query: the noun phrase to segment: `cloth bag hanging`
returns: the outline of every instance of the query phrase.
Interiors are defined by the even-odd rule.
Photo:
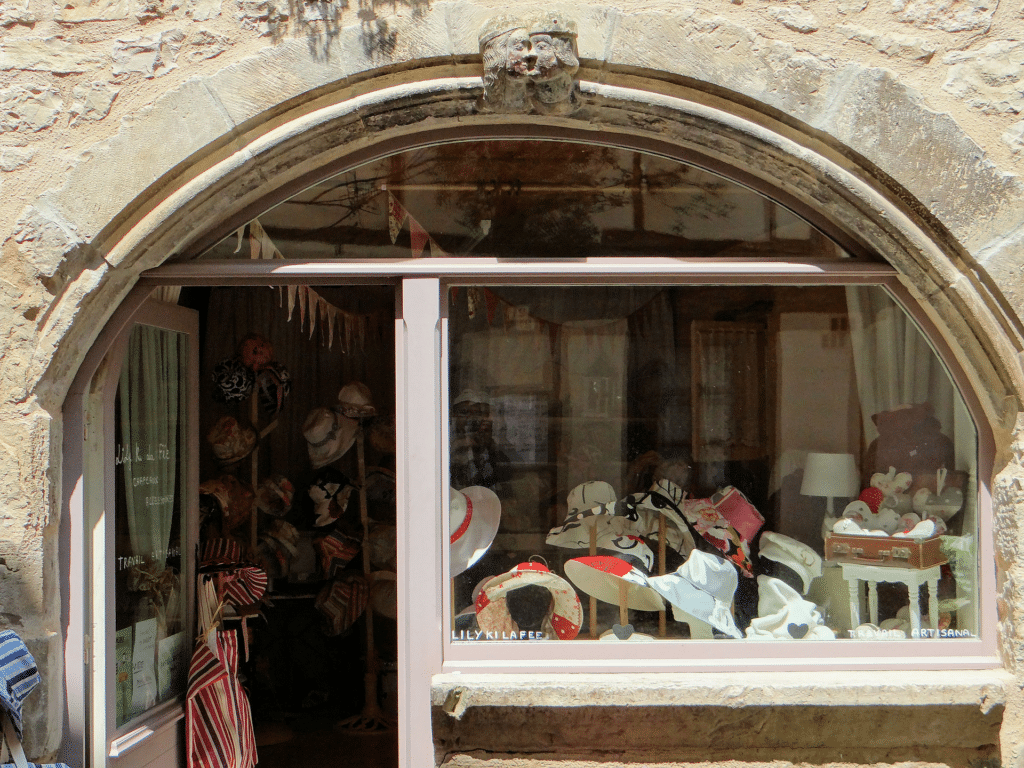
[[[189,768],[251,768],[258,762],[249,702],[237,678],[238,652],[238,637],[235,631],[217,631],[220,607],[213,579],[199,577],[197,593],[200,640],[190,663],[186,709],[187,759]]]
[[[0,768],[69,768],[63,763],[40,764],[28,762],[21,743],[23,731],[22,705],[24,700],[39,683],[40,679],[36,662],[20,637],[11,630],[0,631],[0,720],[2,724],[3,747],[0,751],[0,761],[7,759],[8,749],[14,762],[4,762]]]

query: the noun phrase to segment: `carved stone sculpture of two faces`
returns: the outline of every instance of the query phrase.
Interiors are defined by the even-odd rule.
[[[576,25],[557,11],[528,18],[501,16],[491,19],[482,29],[479,39],[484,68],[484,108],[497,112],[553,114],[568,114],[579,108],[579,87],[576,78],[579,62],[576,44]]]

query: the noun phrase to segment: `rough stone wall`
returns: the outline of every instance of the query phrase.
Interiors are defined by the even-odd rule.
[[[0,625],[14,627],[29,639],[47,674],[47,690],[30,715],[28,746],[37,754],[51,752],[60,736],[55,717],[60,681],[55,525],[59,504],[60,407],[70,377],[115,299],[131,284],[136,266],[115,275],[108,248],[118,239],[119,213],[152,191],[156,181],[212,142],[230,143],[286,99],[310,98],[334,80],[372,70],[405,70],[416,58],[459,63],[474,55],[478,23],[506,6],[492,3],[260,0],[0,0],[0,329]],[[610,5],[561,3],[581,20],[581,52],[589,71],[642,66],[709,83],[708,91],[735,93],[823,136],[891,176],[895,187],[946,228],[972,279],[987,285],[1005,313],[1005,335],[1018,338],[1024,298],[1024,194],[1018,175],[1024,167],[1024,6],[1020,0],[698,0],[690,3],[626,0]],[[1024,513],[1024,459],[1019,450],[996,485],[1004,638],[1013,658],[1024,659],[1020,597],[1020,514]],[[1007,720],[1024,719],[1024,707],[1007,706]],[[1004,742],[1004,752],[1024,765],[1024,753]],[[102,302],[94,298],[100,287],[113,285]],[[158,263],[161,254],[148,254],[140,266]]]

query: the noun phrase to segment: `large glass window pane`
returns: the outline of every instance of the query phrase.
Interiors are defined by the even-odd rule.
[[[637,151],[598,145],[556,141],[481,140],[424,147],[367,163],[318,183],[264,213],[250,225],[261,246],[241,248],[234,234],[203,252],[201,259],[314,259],[456,257],[550,258],[646,255],[654,254],[684,257],[850,259],[848,255],[802,219],[754,191],[692,165]]]
[[[949,641],[977,635],[977,435],[962,398],[918,326],[882,287],[806,286],[524,287],[472,285],[449,291],[450,537],[454,641],[599,640],[608,642],[691,638],[735,641],[931,637]]]
[[[187,410],[185,378],[188,360],[188,339],[185,334],[137,324],[131,333],[115,400],[115,668],[116,726],[120,726],[159,703],[183,694],[190,650],[187,640],[186,603],[182,578],[182,546],[184,537],[183,492],[189,458],[186,452]]]

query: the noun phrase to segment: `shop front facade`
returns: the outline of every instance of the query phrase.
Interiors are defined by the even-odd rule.
[[[399,766],[562,761],[1024,764],[1017,587],[1021,460],[1020,188],[1012,116],[1024,76],[1014,70],[1013,9],[932,4],[643,9],[596,6],[517,10],[456,3],[383,9],[197,5],[151,12],[82,4],[11,22],[5,62],[27,82],[48,63],[82,90],[67,116],[41,85],[12,101],[6,208],[14,233],[4,244],[13,327],[4,356],[8,386],[3,618],[26,638],[44,670],[44,690],[29,711],[28,749],[78,765],[185,765],[187,663],[210,604],[194,584],[225,580],[219,547],[234,541],[270,580],[261,616],[241,622],[254,654],[245,674],[254,717],[275,720],[278,703],[313,709],[348,685],[366,726],[394,725]],[[40,169],[57,131],[82,153],[57,182]],[[150,34],[128,46],[127,13],[145,16]],[[102,34],[114,45],[111,62],[89,63]],[[122,100],[138,106],[115,128],[106,124]],[[318,604],[317,643],[299,642]],[[43,60],[24,52],[52,30]]]

